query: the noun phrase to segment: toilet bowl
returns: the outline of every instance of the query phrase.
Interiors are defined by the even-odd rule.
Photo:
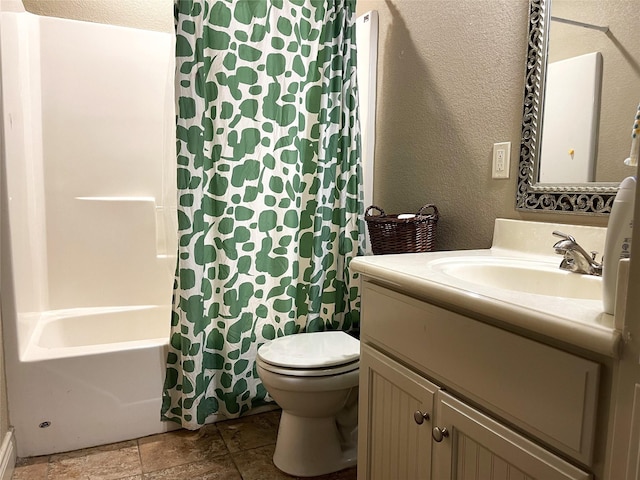
[[[337,471],[355,465],[357,454],[357,412],[359,357],[359,341],[346,333],[339,331],[327,331],[292,335],[278,338],[262,345],[258,350],[256,361],[258,373],[266,389],[282,410],[275,451],[273,460],[276,467],[288,474],[296,476],[317,476]]]

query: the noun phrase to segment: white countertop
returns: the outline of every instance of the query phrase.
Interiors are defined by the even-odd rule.
[[[512,258],[517,260],[530,259],[543,264],[558,266],[563,257],[553,254],[553,250],[545,242],[553,246],[554,238],[539,231],[557,229],[573,235],[587,249],[598,248],[606,229],[595,227],[580,227],[497,219],[494,237],[494,246],[490,249],[357,257],[351,261],[350,268],[377,283],[413,297],[469,316],[495,320],[520,331],[524,330],[610,357],[617,357],[622,333],[614,327],[614,316],[603,313],[602,301],[540,295],[526,292],[526,285],[517,287],[520,291],[490,287],[448,275],[430,265],[435,261],[459,256]],[[521,250],[513,250],[513,228],[520,232],[527,228],[536,230],[536,234],[526,237],[534,240],[535,248],[530,248],[525,241],[519,243]],[[540,237],[544,239],[542,246],[538,246]],[[552,255],[544,255],[540,253],[549,251]]]

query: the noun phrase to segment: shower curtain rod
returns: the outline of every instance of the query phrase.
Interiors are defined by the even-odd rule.
[[[551,21],[559,21],[557,22],[568,24],[585,28],[597,30],[606,33],[610,30],[608,26],[600,26],[592,24],[586,23],[581,22],[560,17],[551,16]]]

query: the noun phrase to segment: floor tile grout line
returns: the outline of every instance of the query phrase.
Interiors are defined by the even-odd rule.
[[[142,479],[144,480],[145,475],[143,462],[142,459],[142,455],[140,445],[140,438],[144,438],[145,437],[141,437],[136,439],[136,443],[138,455],[138,459],[140,464],[140,474]]]
[[[237,464],[233,454],[230,452],[229,451],[229,456],[241,480],[244,480],[244,477]]]
[[[242,480],[245,480],[245,478],[241,471],[236,462],[236,456],[240,457],[243,454],[270,446],[275,445],[275,442],[274,442],[263,445],[253,447],[235,452],[230,452],[229,455],[240,476]],[[298,477],[292,477],[292,480],[296,480]]]
[[[235,423],[240,423],[254,416],[239,417],[238,419],[228,419],[218,423],[211,424],[224,446],[224,452],[214,456],[219,457],[227,456],[230,460],[237,474],[241,478],[245,478],[238,467],[244,453],[271,446],[276,444],[273,440],[269,441],[260,445],[254,445],[250,448],[241,448],[232,452],[230,447],[236,447],[233,437],[228,434],[226,439],[222,432],[227,430],[221,426],[224,424],[231,425]],[[156,471],[146,472],[144,468],[142,447],[140,441],[149,436],[132,439],[137,451],[137,459],[141,478],[145,478],[148,474]],[[52,465],[53,453],[45,456],[44,462],[46,466],[44,474],[47,479],[50,479]],[[198,462],[179,463],[165,468],[174,468],[192,464]],[[269,418],[268,424],[277,431],[278,426],[276,422]],[[264,414],[270,416],[272,411],[273,412],[278,410],[270,410],[256,415],[257,418]],[[122,477],[123,480],[129,477]],[[163,433],[171,433],[171,431]]]

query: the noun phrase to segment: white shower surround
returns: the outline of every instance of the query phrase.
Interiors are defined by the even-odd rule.
[[[160,406],[171,311],[171,295],[176,246],[175,203],[175,146],[173,139],[173,38],[171,34],[38,16],[16,10],[17,1],[5,2],[14,12],[1,11],[0,24],[4,150],[2,285],[3,320],[10,420],[15,429],[18,456],[42,455],[113,442],[161,432],[174,426],[160,421]]]
[[[0,44],[3,106],[0,139],[4,133],[2,220],[2,312],[10,413],[19,457],[41,455],[115,442],[170,430],[176,424],[159,421],[171,310],[171,295],[177,246],[173,79],[173,34],[32,15],[24,11],[20,0],[0,0]],[[368,66],[359,72],[364,120],[363,139],[369,151],[364,171],[371,201],[377,43],[377,14],[369,11],[359,19],[359,61]]]

